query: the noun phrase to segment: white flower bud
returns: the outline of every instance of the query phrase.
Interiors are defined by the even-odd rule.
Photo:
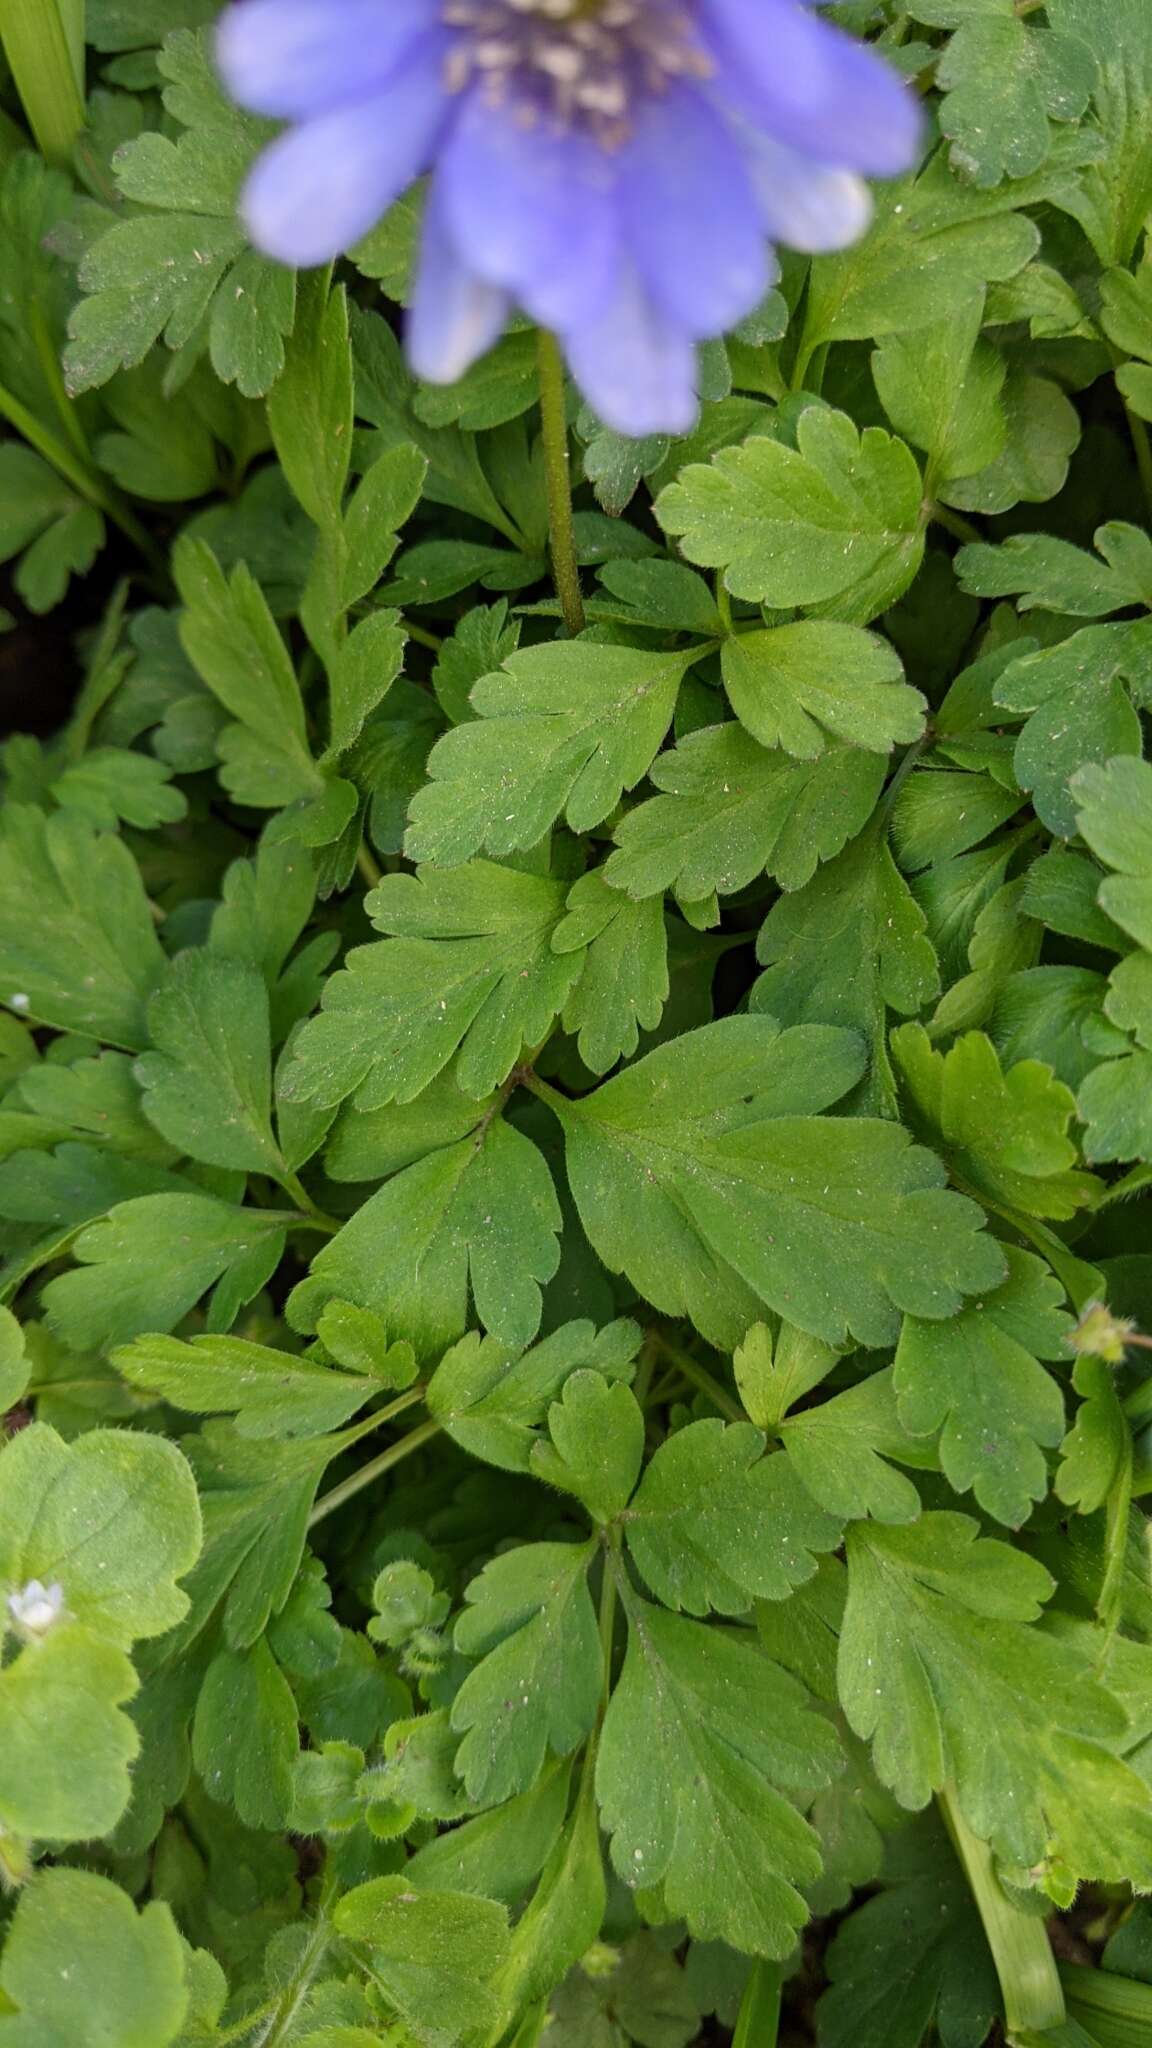
[[[62,1613],[64,1601],[63,1589],[58,1581],[46,1586],[35,1578],[22,1588],[9,1594],[7,1602],[9,1615],[16,1628],[27,1637],[42,1637],[51,1629]]]

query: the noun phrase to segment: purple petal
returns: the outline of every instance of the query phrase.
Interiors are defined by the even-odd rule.
[[[373,94],[405,58],[416,38],[435,24],[435,0],[364,0],[261,0],[243,0],[225,11],[216,31],[216,59],[221,76],[235,100],[250,110],[270,117],[295,119]]]
[[[415,374],[431,383],[454,383],[499,337],[511,310],[506,292],[480,278],[465,264],[447,230],[438,176],[426,209],[419,269],[406,327],[406,349]]]
[[[698,416],[696,349],[691,337],[666,320],[650,300],[634,267],[623,265],[612,297],[595,317],[563,332],[564,346],[573,375],[594,410],[608,426],[635,439],[656,434],[681,435],[691,430]]]
[[[478,92],[467,101],[440,158],[441,188],[448,232],[476,271],[492,283],[514,291],[527,310],[545,325],[561,328],[606,301],[615,276],[620,241],[615,202],[616,161],[581,134],[525,124],[506,106],[494,107]]]
[[[898,175],[916,161],[922,130],[920,111],[913,93],[875,52],[810,12],[797,0],[699,0],[721,68],[717,92],[756,119],[771,136],[821,163],[882,176]]]
[[[252,241],[262,252],[301,269],[327,262],[359,240],[427,164],[445,116],[442,36],[429,35],[383,90],[370,99],[309,120],[276,140],[259,158],[245,186],[241,210]]]
[[[684,333],[703,339],[724,333],[761,301],[772,277],[757,201],[738,145],[724,122],[695,89],[679,85],[641,105],[633,135],[621,153],[620,193],[630,245],[646,289],[658,308]]]
[[[850,246],[864,234],[872,218],[872,196],[865,181],[852,171],[816,164],[784,145],[776,143],[756,131],[740,127],[740,138],[767,230],[772,237],[803,253],[817,254]]]

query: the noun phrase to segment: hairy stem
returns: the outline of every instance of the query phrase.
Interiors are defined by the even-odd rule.
[[[549,513],[550,547],[553,575],[565,626],[573,638],[583,631],[586,623],[577,561],[572,511],[563,360],[555,336],[541,328],[538,339],[538,368]]]
[[[310,1530],[438,1434],[441,1426],[438,1421],[428,1420],[345,1479],[318,1500],[309,1516],[307,1525]],[[410,1398],[404,1405],[413,1405],[423,1397],[423,1389],[409,1391]],[[398,1412],[398,1404],[392,1404],[391,1413]],[[373,1424],[382,1418],[372,1417]]]

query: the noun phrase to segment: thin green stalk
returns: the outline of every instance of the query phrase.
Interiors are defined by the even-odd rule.
[[[783,1974],[779,1965],[761,1961],[754,1965],[744,1993],[731,2048],[774,2048],[778,2038],[782,2002]]]
[[[982,536],[975,524],[959,513],[937,502],[932,502],[929,515],[930,520],[965,544],[980,543]]]
[[[563,359],[555,336],[541,328],[538,338],[538,370],[549,515],[550,548],[554,582],[564,622],[569,634],[574,637],[583,631],[586,623],[577,559],[572,510],[569,452]]]
[[[155,574],[166,581],[167,571],[163,557],[146,531],[118,496],[81,458],[78,453],[58,439],[13,393],[0,384],[0,413],[35,450],[68,482],[93,505],[104,513],[141,550]]]
[[[20,97],[39,148],[49,163],[67,167],[85,122],[82,82],[83,42],[83,11],[76,0],[0,0],[0,35]]]
[[[338,1484],[317,1501],[308,1519],[307,1526],[310,1530],[438,1434],[442,1425],[437,1421],[428,1420]],[[422,1398],[422,1391],[411,1390],[413,1403]]]
[[[1152,1985],[1124,1977],[1103,1969],[1061,1965],[1060,1976],[1073,2016],[1087,2027],[1101,2048],[1147,2048],[1152,2039]]]
[[[404,632],[410,640],[436,653],[441,653],[443,646],[443,638],[406,618],[402,621]]]
[[[295,2032],[302,2010],[327,1955],[333,1936],[323,1906],[313,1925],[292,1978],[283,1988],[261,2030],[252,2036],[249,2048],[274,2048]]]
[[[358,849],[356,865],[367,887],[375,888],[383,878],[383,871],[363,839]]]
[[[672,1343],[660,1331],[653,1331],[652,1340],[689,1382],[710,1399],[719,1412],[733,1422],[745,1422],[748,1418],[742,1406],[705,1367],[701,1365],[687,1353]]]
[[[1066,2017],[1063,1992],[1044,1921],[1012,1904],[998,1881],[990,1848],[971,1831],[950,1788],[943,1790],[938,1802],[976,1903],[995,1964],[1004,2001],[1005,2029],[1011,2043],[1030,2033],[1040,2034],[1063,2023]]]
[[[339,1219],[330,1216],[320,1209],[306,1190],[298,1175],[294,1173],[287,1173],[279,1178],[279,1184],[296,1204],[302,1215],[309,1223],[334,1235],[343,1227]]]

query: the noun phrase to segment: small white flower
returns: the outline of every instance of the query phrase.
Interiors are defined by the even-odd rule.
[[[22,1589],[9,1594],[7,1604],[10,1616],[17,1629],[28,1637],[44,1636],[53,1626],[63,1612],[64,1596],[63,1589],[58,1581],[46,1586],[37,1579],[32,1579]]]

